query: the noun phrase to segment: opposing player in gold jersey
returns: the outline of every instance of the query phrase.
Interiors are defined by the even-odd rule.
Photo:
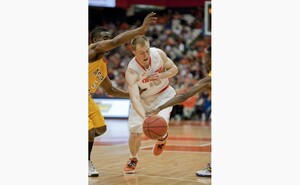
[[[90,159],[91,152],[93,147],[94,138],[101,135],[106,132],[106,125],[103,117],[101,113],[99,108],[94,101],[91,96],[97,89],[99,86],[103,87],[106,93],[113,96],[120,97],[129,97],[128,91],[127,93],[117,88],[113,87],[110,80],[107,76],[107,68],[106,63],[103,58],[106,52],[128,42],[133,38],[138,35],[144,34],[147,29],[151,23],[155,23],[158,17],[155,17],[155,13],[151,12],[145,18],[143,24],[139,27],[135,29],[128,31],[118,35],[112,39],[109,39],[109,34],[108,30],[102,27],[97,27],[91,31],[90,35],[89,56],[89,88],[88,86],[89,92],[88,98],[89,100],[88,120],[89,142],[89,151],[88,155],[89,163],[89,177],[95,177],[99,176],[99,174],[93,165]]]

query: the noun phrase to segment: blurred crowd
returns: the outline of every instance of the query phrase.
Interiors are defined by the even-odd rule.
[[[204,7],[192,7],[194,8],[176,9],[165,9],[161,11],[156,11],[158,19],[157,23],[150,27],[145,35],[149,38],[151,47],[156,47],[162,49],[177,66],[179,70],[178,74],[174,77],[170,79],[170,83],[174,88],[178,94],[183,93],[204,77],[204,73],[202,69],[204,62],[203,58],[205,49],[211,44],[211,37],[204,34]],[[180,105],[174,107],[171,115],[171,119],[182,120],[182,119],[189,120],[209,120],[211,109],[211,91],[205,91],[190,98]],[[129,43],[110,51],[106,57],[108,61],[108,76],[111,80],[113,85],[127,91],[127,85],[125,81],[125,71],[130,60],[134,57],[130,49]],[[106,16],[99,21],[95,20],[90,20],[90,30],[97,26],[102,26],[107,27],[110,32],[112,37],[127,30],[136,28],[142,24],[143,19],[147,13],[140,14],[136,14],[130,17],[126,16],[126,10],[123,16],[117,15],[113,16]],[[93,96],[93,98],[102,98],[107,96],[101,87],[100,87]],[[119,11],[118,14],[123,13]]]

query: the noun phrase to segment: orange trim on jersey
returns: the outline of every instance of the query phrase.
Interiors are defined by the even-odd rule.
[[[155,94],[153,95],[156,95],[163,92],[164,91],[170,86],[168,84],[167,86],[162,89],[162,90]]]

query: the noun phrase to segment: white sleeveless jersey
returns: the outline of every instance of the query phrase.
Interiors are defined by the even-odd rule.
[[[150,48],[150,64],[148,69],[143,68],[136,60],[135,57],[129,62],[128,67],[136,71],[139,76],[139,81],[137,82],[138,86],[142,89],[148,89],[141,94],[141,98],[150,96],[155,95],[166,89],[169,85],[169,79],[167,78],[153,81],[149,81],[148,78],[148,74],[150,74],[156,72],[156,71],[160,73],[164,72],[163,63],[163,61],[156,48]]]

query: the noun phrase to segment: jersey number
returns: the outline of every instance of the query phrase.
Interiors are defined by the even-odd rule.
[[[157,86],[161,84],[161,80],[159,79],[157,80],[151,81],[150,83],[150,87]]]

